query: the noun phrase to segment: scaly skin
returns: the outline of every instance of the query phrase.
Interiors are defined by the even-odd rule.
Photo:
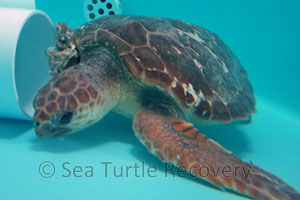
[[[39,92],[34,101],[35,112],[34,116],[36,120],[35,125],[35,130],[38,137],[55,136],[78,131],[98,121],[114,107],[119,103],[125,89],[128,81],[119,59],[116,61],[116,55],[105,47],[100,47],[88,48],[85,56],[81,56],[81,63],[71,67],[63,71],[57,75],[44,86]],[[95,59],[85,59],[92,57]],[[96,65],[101,63],[101,67]]]
[[[90,116],[88,110],[92,110],[102,106],[104,102],[98,88],[92,83],[87,81],[83,74],[77,70],[66,70],[59,77],[55,78],[44,87],[39,93],[35,100],[34,105],[36,110],[34,116],[37,121],[35,124],[36,126],[36,134],[40,137],[51,135],[58,135],[70,132],[76,127],[80,126],[89,125],[94,122],[94,117]],[[70,123],[71,119],[76,122],[74,119],[75,115],[79,119],[84,119],[84,123],[82,122],[78,124],[74,123],[70,124],[73,128],[67,127],[65,126]],[[52,126],[55,122],[57,126]],[[39,130],[49,130],[47,131],[37,131]]]
[[[253,164],[245,162],[235,156],[230,152],[214,141],[199,133],[197,129],[193,127],[193,124],[174,118],[171,116],[158,113],[155,108],[150,110],[144,107],[136,116],[133,123],[133,128],[136,136],[147,148],[151,152],[164,162],[172,163],[186,170],[192,174],[211,183],[220,188],[227,188],[256,199],[265,200],[275,200],[300,199],[300,195],[296,190],[274,175],[264,170]],[[214,173],[224,169],[232,170],[231,174]]]
[[[285,200],[300,199],[300,194],[293,188],[277,177],[251,163],[249,164],[236,157],[216,142],[199,133],[192,123],[198,122],[191,119],[187,122],[181,119],[189,119],[190,113],[186,110],[167,92],[153,85],[147,85],[134,78],[127,70],[122,61],[116,52],[100,44],[89,45],[79,48],[73,46],[73,40],[69,34],[70,30],[63,24],[58,24],[57,48],[51,49],[48,53],[52,67],[54,78],[43,88],[39,91],[34,102],[35,112],[35,131],[38,137],[56,136],[75,132],[89,126],[98,121],[111,110],[116,111],[130,117],[134,116],[133,127],[136,136],[149,150],[164,162],[169,162],[184,168],[189,172],[221,188],[227,188],[256,199],[263,200],[271,200],[280,199]],[[234,170],[234,176],[228,177],[210,174],[206,177],[201,176],[199,169],[204,166],[216,169],[228,166],[232,169],[241,168],[250,173],[245,174],[240,171]]]

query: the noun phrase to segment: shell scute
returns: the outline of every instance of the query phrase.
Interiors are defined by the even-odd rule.
[[[215,120],[222,121],[227,121],[231,119],[231,117],[229,112],[227,108],[224,104],[224,103],[218,100],[217,100],[213,101],[212,109],[213,111],[213,117],[211,117]]]
[[[183,104],[185,104],[185,92],[183,87],[181,87],[183,86],[179,84],[175,84],[177,85],[172,88],[172,93],[179,99],[180,99]]]
[[[154,70],[150,68],[145,70],[145,76],[144,80],[146,83],[158,85],[165,89],[171,88],[170,87],[173,81],[173,78],[171,77],[166,73],[160,71]]]
[[[167,32],[167,29],[172,27],[169,23],[168,25],[168,20],[167,20],[163,18],[150,18],[145,17],[141,18],[135,19],[139,22],[145,27],[145,29],[149,31],[150,32],[163,32],[163,31]]]
[[[140,48],[136,48],[134,51],[134,55],[136,56],[136,58],[142,65],[152,69],[163,71],[164,70],[164,66],[162,62],[154,53],[149,47],[144,47]]]
[[[146,45],[147,40],[146,37],[146,33],[147,33],[144,28],[141,24],[134,20],[130,20],[125,23],[122,24],[118,23],[115,24],[111,24],[105,27],[108,31],[116,35],[121,38],[127,42],[131,45],[136,46],[141,46]]]
[[[109,32],[101,29],[100,29],[98,30],[97,30],[95,38],[96,40],[96,42],[104,44],[107,43],[108,46],[113,49],[117,49],[115,50],[119,53],[117,54],[121,54],[125,52],[129,52],[131,49],[131,47],[120,39],[121,38],[116,37]]]
[[[140,78],[143,72],[143,68],[133,56],[134,55],[128,54],[123,56],[122,57],[124,61],[127,65],[126,66],[128,69],[133,75],[134,76],[138,78],[139,76]]]
[[[248,79],[246,71],[233,53],[217,35],[199,26],[186,23],[182,21],[169,19],[147,17],[129,16],[111,16],[101,18],[81,27],[81,31],[75,31],[76,39],[79,43],[83,45],[84,41],[90,41],[93,36],[96,43],[105,44],[115,50],[119,54],[128,70],[134,77],[144,83],[156,86],[159,86],[167,91],[185,111],[190,112],[203,119],[229,122],[236,119],[246,119],[250,114],[255,112],[255,106],[256,102],[253,93],[253,89]]]

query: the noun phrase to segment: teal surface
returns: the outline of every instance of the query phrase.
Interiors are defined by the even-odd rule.
[[[226,42],[239,58],[247,70],[251,81],[254,86],[258,103],[257,107],[258,113],[254,115],[252,124],[243,126],[235,124],[198,128],[203,132],[246,161],[252,161],[259,166],[277,175],[300,191],[299,171],[300,161],[300,117],[299,113],[300,81],[298,77],[300,72],[299,60],[300,32],[299,23],[300,15],[298,11],[300,7],[300,1],[256,0],[249,1],[229,0],[195,1],[189,0],[183,1],[133,0],[121,1],[125,14],[132,14],[178,18],[193,23],[201,25],[217,33]],[[214,189],[205,183],[188,178],[165,176],[163,164],[143,147],[134,136],[129,119],[110,114],[98,124],[79,133],[59,138],[37,139],[32,129],[32,122],[7,120],[0,119],[0,199],[137,199],[220,199],[225,200],[240,199],[240,197]],[[136,177],[133,170],[129,171],[128,177],[118,178],[113,176],[113,167],[109,167],[107,179],[104,174],[105,170],[101,162],[111,162],[117,166],[133,166],[136,162],[139,167],[145,161],[145,167],[156,166],[158,170],[155,177]],[[49,178],[43,178],[39,172],[39,165],[45,161],[51,161],[55,166],[55,174]],[[75,168],[75,174],[84,176],[79,178],[73,175],[63,178],[69,173],[61,166],[66,162],[70,162],[64,167],[71,169],[80,165],[83,169],[83,173],[78,172],[79,168]],[[85,166],[93,166],[94,177],[86,177],[84,171],[89,176],[91,168]],[[52,168],[45,166],[45,172],[50,173]],[[57,21],[62,21],[53,15],[56,13],[48,13]],[[71,20],[73,16],[65,14],[65,18]],[[75,26],[77,22],[70,21]],[[61,11],[57,8],[58,16]],[[118,174],[121,167],[117,167]]]

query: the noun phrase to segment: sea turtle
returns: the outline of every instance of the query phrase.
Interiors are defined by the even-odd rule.
[[[227,123],[238,120],[249,120],[250,115],[256,112],[253,89],[247,77],[247,73],[231,50],[223,43],[217,35],[199,26],[172,19],[132,16],[107,16],[83,25],[73,31],[64,23],[58,23],[56,32],[57,40],[56,46],[48,49],[47,54],[50,58],[51,73],[54,77],[39,92],[34,100],[35,116],[35,132],[38,137],[57,136],[78,131],[97,122],[110,111],[121,114],[133,119],[133,129],[136,136],[146,147],[150,151],[163,161],[185,168],[189,172],[221,188],[230,189],[257,199],[299,199],[300,195],[297,191],[275,176],[251,163],[244,162],[216,142],[201,133],[193,126],[220,123]],[[215,175],[202,176],[200,169],[204,166],[216,169],[223,167],[229,167],[234,171],[233,176]],[[236,170],[237,166],[241,166],[244,170]],[[249,171],[248,175],[242,171]]]

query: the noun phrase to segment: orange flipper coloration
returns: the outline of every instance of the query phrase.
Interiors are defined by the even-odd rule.
[[[245,162],[235,156],[214,141],[207,138],[204,134],[199,134],[197,129],[191,124],[181,120],[162,115],[146,109],[142,109],[136,116],[133,123],[133,128],[136,135],[145,146],[154,154],[159,157],[162,161],[172,163],[185,169],[192,174],[213,184],[221,188],[226,188],[259,200],[271,200],[280,199],[278,200],[300,199],[300,195],[296,190],[274,175],[250,163]]]

